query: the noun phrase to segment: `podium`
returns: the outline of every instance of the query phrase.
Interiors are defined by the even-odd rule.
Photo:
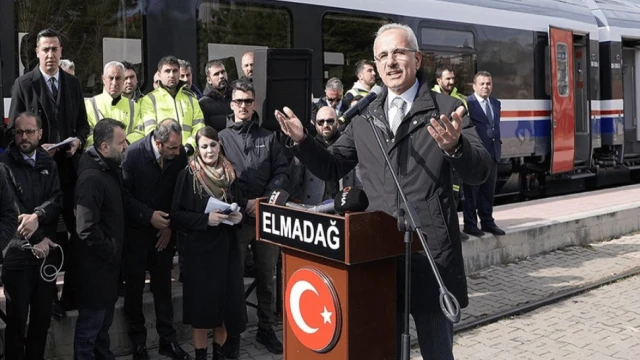
[[[268,204],[264,198],[257,202],[256,217],[256,239],[282,247],[283,297],[284,359],[292,360],[395,359],[398,339],[396,309],[396,257],[405,253],[403,233],[398,232],[396,219],[383,212],[346,213],[345,217],[298,210],[292,208]],[[413,251],[421,250],[419,242],[413,241]]]

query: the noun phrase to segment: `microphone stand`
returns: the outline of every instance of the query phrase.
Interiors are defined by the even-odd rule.
[[[407,199],[389,158],[374,124],[371,113],[364,115],[371,127],[386,163],[389,168],[395,184],[402,200],[404,209],[398,209],[397,213],[398,217],[398,228],[400,232],[404,232],[405,252],[405,269],[404,330],[402,336],[402,360],[410,360],[410,334],[409,327],[411,283],[411,263],[412,233],[415,232],[419,238],[439,287],[439,299],[441,310],[448,320],[457,324],[460,320],[460,306],[456,298],[447,289],[436,266],[435,262],[429,248],[424,234],[421,230],[422,226],[416,212],[414,205]],[[406,214],[408,214],[408,222],[406,216]]]

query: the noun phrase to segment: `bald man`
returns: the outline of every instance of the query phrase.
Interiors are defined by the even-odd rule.
[[[357,168],[350,172],[338,181],[323,181],[314,175],[302,165],[298,159],[294,158],[291,164],[291,171],[292,177],[290,185],[290,193],[304,203],[311,205],[317,205],[328,199],[333,199],[339,191],[345,187],[352,186],[362,187],[357,175]],[[330,106],[323,106],[318,110],[314,124],[317,134],[315,138],[323,147],[327,148],[337,141],[340,137],[337,116],[335,109]]]

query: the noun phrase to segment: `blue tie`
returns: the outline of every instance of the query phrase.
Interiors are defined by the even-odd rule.
[[[483,109],[486,115],[491,122],[492,124],[493,122],[493,115],[491,107],[488,99],[485,99],[483,102]]]

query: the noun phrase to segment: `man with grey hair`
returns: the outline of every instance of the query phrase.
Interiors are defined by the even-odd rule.
[[[488,178],[491,167],[491,160],[468,116],[460,117],[459,111],[464,107],[460,100],[432,91],[424,75],[419,73],[422,57],[415,34],[409,26],[398,24],[386,24],[379,29],[373,47],[377,70],[385,86],[381,95],[371,103],[366,112],[356,117],[333,145],[326,149],[305,133],[301,122],[289,108],[284,108],[285,116],[277,110],[276,116],[284,133],[290,137],[292,153],[314,174],[325,181],[340,179],[358,164],[364,189],[371,195],[369,210],[396,214],[402,203],[394,181],[389,181],[391,172],[396,173],[407,198],[412,201],[426,237],[429,249],[446,287],[455,297],[462,308],[468,306],[468,298],[458,219],[453,197],[452,170],[456,171],[466,184],[481,184]],[[439,289],[427,256],[415,251],[412,255],[410,311],[415,321],[421,353],[430,359],[453,360],[453,325],[443,313],[439,304]],[[404,258],[397,266],[397,337],[399,345],[404,313]],[[390,157],[391,169],[387,165],[377,144],[375,131],[382,140],[384,151]],[[377,330],[374,324],[370,329],[360,329],[364,333]],[[369,286],[376,292],[376,285],[373,281]],[[395,357],[400,358],[400,346]]]
[[[199,100],[202,97],[202,93],[198,87],[194,83],[193,85],[192,67],[190,62],[179,58],[180,72],[180,80],[185,82],[186,84],[185,88],[191,90],[196,96]]]
[[[349,103],[343,99],[344,88],[341,80],[336,77],[333,77],[328,80],[325,87],[325,96],[320,99],[313,105],[311,122],[313,122],[319,109],[325,106],[330,106],[335,110],[338,117],[350,107]]]
[[[143,292],[145,284],[145,272],[148,267],[150,272],[156,318],[155,322],[160,344],[159,354],[178,359],[190,359],[190,356],[177,344],[176,331],[173,326],[173,307],[171,293],[171,273],[176,246],[176,234],[172,231],[169,215],[172,203],[174,189],[178,174],[187,164],[187,157],[182,142],[182,128],[175,119],[165,119],[158,124],[155,129],[142,140],[135,143],[129,147],[122,165],[123,177],[123,186],[127,208],[131,210],[127,227],[127,235],[134,240],[129,242],[124,256],[125,262],[125,297],[124,310],[129,329],[129,336],[134,346],[134,359],[149,359],[146,346],[147,333],[143,311]]]
[[[61,69],[70,74],[75,76],[75,65],[73,61],[66,59],[61,59],[59,65]]]
[[[114,60],[105,65],[102,77],[104,87],[102,93],[84,101],[87,113],[87,118],[92,131],[98,121],[104,118],[109,118],[117,120],[125,124],[128,142],[132,143],[144,137],[144,128],[140,120],[140,113],[138,104],[134,101],[124,96],[123,97],[124,86],[125,68],[123,64]],[[87,139],[87,148],[93,145],[93,133]]]

